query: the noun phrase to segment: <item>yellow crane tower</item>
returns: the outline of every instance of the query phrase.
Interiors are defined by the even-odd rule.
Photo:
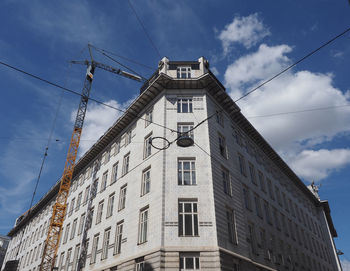
[[[126,72],[98,62],[94,61],[92,57],[91,46],[88,45],[91,61],[86,60],[84,61],[73,61],[71,63],[87,65],[87,71],[81,96],[80,102],[75,121],[66,160],[62,178],[61,179],[59,189],[53,209],[47,236],[45,243],[40,267],[40,271],[49,271],[54,270],[55,261],[62,231],[62,228],[66,212],[67,200],[71,183],[81,135],[88,102],[93,79],[94,72],[96,67],[100,68],[113,73],[138,81],[142,81],[144,79],[139,76]]]

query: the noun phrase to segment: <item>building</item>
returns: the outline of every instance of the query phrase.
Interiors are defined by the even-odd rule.
[[[197,61],[171,61],[163,57],[155,74],[142,87],[139,95],[126,112],[77,162],[68,202],[68,208],[56,261],[57,270],[75,270],[81,257],[85,263],[84,270],[228,270],[236,271],[257,270],[309,270],[326,271],[341,270],[333,240],[337,234],[332,222],[328,202],[318,199],[315,187],[308,189],[241,113],[239,108],[226,93],[224,87],[209,70],[208,62],[202,57]],[[5,261],[19,259],[19,270],[36,271],[39,265],[52,208],[58,189],[57,183],[30,211],[18,219],[15,226],[8,235],[12,237]],[[174,141],[180,132],[186,132],[204,120],[199,126],[189,133],[196,143],[188,148],[179,147]]]
[[[6,236],[0,235],[0,267],[2,266],[6,253],[8,245],[10,241],[10,238]]]

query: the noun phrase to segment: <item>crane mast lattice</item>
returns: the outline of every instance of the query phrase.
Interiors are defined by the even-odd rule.
[[[63,175],[61,179],[56,201],[53,207],[52,215],[49,226],[47,237],[45,243],[40,267],[40,271],[50,271],[54,269],[55,262],[59,245],[59,241],[62,233],[62,229],[67,207],[67,200],[71,183],[81,135],[91,89],[95,68],[98,67],[105,70],[125,77],[137,81],[142,81],[141,77],[112,67],[95,61],[92,58],[91,49],[89,45],[89,50],[91,58],[91,61],[72,61],[73,64],[82,64],[88,66],[80,101],[79,107],[77,113],[73,130],[64,168]],[[86,257],[86,249],[84,245],[84,239],[83,241],[82,252],[79,261],[78,269],[80,270]],[[90,201],[92,201],[92,197],[90,195]]]

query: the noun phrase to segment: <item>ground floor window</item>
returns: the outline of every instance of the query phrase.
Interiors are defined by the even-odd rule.
[[[199,253],[180,253],[180,271],[187,270],[199,270],[200,268],[200,257]]]

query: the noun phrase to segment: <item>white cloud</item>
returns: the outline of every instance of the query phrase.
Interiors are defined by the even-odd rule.
[[[247,84],[251,85],[259,80],[264,79],[278,72],[290,62],[289,58],[285,54],[290,52],[293,49],[287,45],[272,46],[272,48],[262,43],[257,52],[243,56],[227,67],[224,77],[226,84],[231,90],[233,98],[238,98],[246,89]]]
[[[113,109],[100,104],[95,104],[91,103],[88,107],[84,121],[84,125],[82,133],[81,140],[79,147],[79,155],[84,154],[106,131],[122,114],[122,113]],[[122,106],[118,102],[114,100],[109,101],[105,103],[111,106],[122,109]],[[76,116],[76,110],[71,113],[71,120],[74,121]]]
[[[342,259],[344,260],[341,260],[341,263],[343,271],[350,271],[350,261],[346,259]]]
[[[277,151],[293,168],[301,177],[310,180],[314,179],[319,180],[327,177],[335,170],[339,169],[348,164],[345,160],[349,158],[349,150],[328,150],[322,149],[321,144],[333,140],[333,138],[350,132],[350,107],[343,107],[335,109],[324,110],[295,114],[289,114],[249,119],[257,129]],[[290,70],[238,102],[243,114],[248,117],[266,115],[282,112],[298,111],[304,109],[329,107],[348,104],[349,92],[344,92],[334,87],[332,74],[317,73],[309,71],[296,71]],[[258,84],[279,72],[290,64],[291,60],[286,54],[293,50],[289,45],[269,46],[262,44],[256,52],[243,56],[227,67],[225,74],[225,83],[234,99],[238,98]]]
[[[219,75],[219,72],[216,67],[211,67],[210,69],[216,77],[217,76]]]
[[[330,74],[313,73],[309,71],[302,71],[296,72],[290,71],[270,82],[242,100],[238,103],[244,115],[248,116],[256,116],[289,111],[295,111],[305,109],[343,105],[348,103],[348,95],[343,93],[332,85],[334,77]],[[254,118],[250,120],[253,124],[278,151],[285,153],[295,152],[308,147],[312,147],[320,143],[330,140],[339,133],[350,131],[350,107],[343,107],[338,109],[310,112],[299,114],[292,114],[263,118]],[[237,93],[241,94],[248,90],[258,81],[267,78],[283,68],[285,64],[291,61],[285,54],[291,47],[283,46],[268,47],[262,44],[257,52],[240,58],[228,67],[225,73],[226,84],[230,89],[232,98],[238,98]],[[267,51],[272,58],[265,59]],[[254,71],[250,73],[248,66],[251,66]],[[275,68],[267,68],[268,65]]]
[[[251,47],[264,38],[270,34],[269,30],[267,29],[259,18],[257,13],[255,13],[245,17],[236,16],[231,23],[225,26],[224,30],[221,31],[218,37],[222,42],[222,45],[224,50],[224,54],[227,54],[234,43],[239,43],[243,45],[247,48]]]
[[[322,149],[317,151],[311,150],[304,150],[294,157],[293,161],[291,162],[291,166],[295,171],[298,175],[310,181],[316,181],[316,182],[325,178],[333,171],[338,170],[347,165],[350,164],[350,149],[334,149],[332,150]]]
[[[107,107],[101,104],[96,104],[90,103],[87,109],[83,130],[79,147],[79,156],[83,155],[112,125],[123,113],[112,108]],[[104,103],[119,109],[125,110],[134,99],[134,97],[121,104],[114,100],[111,100]],[[76,110],[71,113],[71,121],[74,122],[76,115]]]

